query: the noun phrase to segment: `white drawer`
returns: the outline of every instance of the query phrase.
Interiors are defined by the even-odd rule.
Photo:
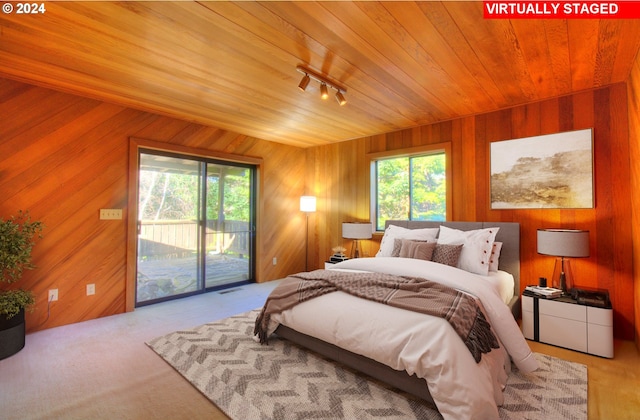
[[[560,318],[569,319],[586,323],[586,306],[574,304],[553,301],[549,300],[539,299],[539,309],[540,315],[547,315]]]
[[[528,311],[522,310],[522,329],[523,335],[526,339],[533,340],[535,339],[534,334],[534,315],[532,311]]]
[[[563,318],[540,314],[539,319],[539,337],[540,341],[546,343],[580,351],[587,352],[587,324],[584,322]],[[578,306],[570,304],[561,304],[564,306]]]
[[[531,312],[533,312],[533,298],[529,296],[522,296],[521,303],[522,301],[522,311]]]
[[[603,357],[612,358],[614,357],[614,351],[613,328],[612,326],[605,326],[593,324],[588,324],[588,353]]]
[[[613,312],[611,309],[607,309],[592,307],[587,307],[587,320],[589,324],[595,324],[605,326],[613,326]]]

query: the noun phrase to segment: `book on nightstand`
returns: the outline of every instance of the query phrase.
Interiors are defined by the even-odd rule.
[[[343,254],[335,254],[330,257],[329,262],[333,263],[337,263],[345,261],[349,259],[348,257],[347,257]]]
[[[526,287],[524,291],[526,295],[543,298],[550,299],[561,297],[563,293],[561,289],[557,289],[548,287],[543,287],[532,285]]]

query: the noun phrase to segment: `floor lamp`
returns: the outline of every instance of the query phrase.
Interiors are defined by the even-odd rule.
[[[300,196],[300,211],[305,212],[306,216],[306,230],[305,253],[305,271],[308,271],[308,225],[309,213],[316,211],[316,196]]]

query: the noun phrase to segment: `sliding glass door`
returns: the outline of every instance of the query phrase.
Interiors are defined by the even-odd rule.
[[[213,288],[231,283],[248,279],[252,271],[250,262],[254,261],[253,254],[253,227],[252,170],[248,168],[216,163],[206,163],[206,212],[204,238],[206,256],[204,269],[205,273],[205,288]]]
[[[137,285],[136,305],[139,306],[247,282],[254,280],[255,170],[252,166],[168,153],[142,150],[139,157],[138,210]]]

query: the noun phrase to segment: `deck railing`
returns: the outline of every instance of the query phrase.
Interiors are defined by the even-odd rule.
[[[198,225],[196,221],[188,220],[174,221],[170,220],[150,221],[142,220],[140,224],[138,253],[140,257],[151,257],[160,258],[183,257],[194,254],[197,250],[198,238]],[[207,252],[223,254],[237,254],[241,256],[248,256],[250,247],[250,236],[249,223],[241,221],[227,221],[221,222],[213,220],[207,222],[206,233],[206,246]]]

